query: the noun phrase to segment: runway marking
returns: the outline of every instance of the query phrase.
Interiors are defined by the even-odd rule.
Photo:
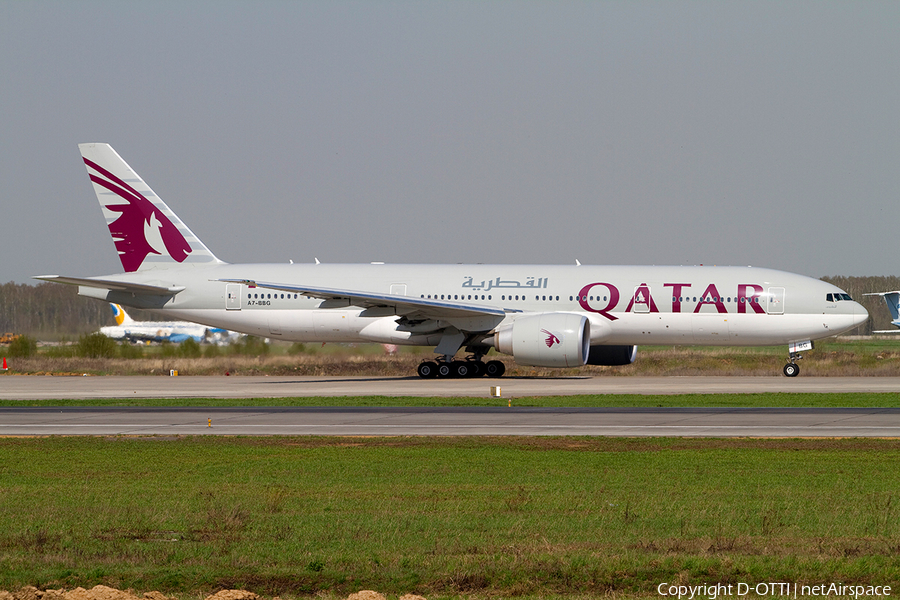
[[[511,429],[567,429],[571,430],[592,429],[754,429],[781,430],[821,430],[828,429],[851,430],[900,430],[900,426],[856,426],[852,427],[824,425],[769,426],[765,425],[591,425],[504,425],[488,424],[466,425],[422,425],[418,424],[398,425],[331,425],[327,424],[321,425],[308,424],[304,425],[258,425],[248,424],[246,425],[227,425],[229,429],[254,428],[277,429],[318,429],[333,428],[382,429],[414,428],[419,429],[479,429],[488,428]],[[159,425],[142,425],[130,424],[118,425],[96,424],[0,424],[0,431],[5,428],[113,428],[153,429],[171,427],[201,427],[209,429],[205,422],[194,423]]]

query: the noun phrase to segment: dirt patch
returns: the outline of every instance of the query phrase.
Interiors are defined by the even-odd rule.
[[[40,590],[32,586],[25,587],[16,592],[0,591],[0,600],[171,600],[169,597],[157,591],[147,592],[139,596],[132,591],[124,591],[102,585],[98,585],[89,590],[79,587],[72,590],[58,589]],[[215,594],[207,596],[205,600],[259,600],[259,595],[245,590],[221,590]],[[348,595],[347,600],[388,600],[383,594],[369,590],[362,590]],[[427,600],[423,596],[407,594],[400,597],[399,600]]]
[[[213,595],[207,597],[206,600],[258,600],[258,595],[254,593],[243,590],[223,590]]]
[[[101,585],[97,585],[90,590],[79,587],[73,590],[57,589],[40,590],[31,586],[24,587],[17,592],[0,591],[0,600],[141,600],[143,598],[132,593]],[[147,600],[168,600],[168,598],[158,592],[150,592],[142,597]]]

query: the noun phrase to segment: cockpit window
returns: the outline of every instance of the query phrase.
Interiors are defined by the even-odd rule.
[[[850,295],[846,293],[830,293],[826,295],[826,302],[849,301],[853,301]]]

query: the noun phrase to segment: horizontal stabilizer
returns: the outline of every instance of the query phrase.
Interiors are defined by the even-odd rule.
[[[111,291],[122,291],[140,295],[174,295],[184,290],[185,286],[159,286],[113,280],[93,278],[80,278],[55,275],[33,276],[33,278],[38,280],[110,290]]]
[[[869,296],[882,296],[891,315],[893,323],[900,320],[900,291],[888,291],[890,292],[874,293],[869,293],[863,294]]]
[[[239,283],[249,286],[284,291],[326,300],[345,301],[345,304],[364,308],[393,307],[395,314],[411,317],[424,317],[438,319],[480,317],[486,316],[503,317],[509,312],[516,312],[488,306],[419,298],[389,294],[379,294],[350,290],[345,290],[256,281],[247,279],[222,279],[218,281],[233,283]]]

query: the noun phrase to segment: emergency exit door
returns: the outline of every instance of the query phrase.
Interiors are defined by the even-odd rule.
[[[241,310],[241,292],[242,284],[226,284],[226,310]]]

